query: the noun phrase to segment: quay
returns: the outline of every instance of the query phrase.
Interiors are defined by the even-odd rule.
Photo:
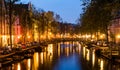
[[[82,46],[88,49],[90,49],[94,50],[96,55],[99,57],[104,58],[102,59],[106,59],[111,62],[115,63],[120,64],[120,60],[119,49],[115,50],[112,49],[111,51],[111,47],[116,46],[114,45],[108,45],[110,46],[106,45],[107,46],[99,45],[94,44],[96,43],[86,42],[88,41],[82,42],[81,41],[79,42],[83,45]],[[118,47],[119,47],[119,46],[118,45]]]

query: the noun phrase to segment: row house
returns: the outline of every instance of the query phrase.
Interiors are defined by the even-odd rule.
[[[8,44],[9,38],[7,38],[9,32],[8,27],[9,29],[8,20],[8,19],[6,7],[5,4],[6,6],[5,0],[0,0],[0,46],[5,46],[3,45]]]
[[[23,20],[22,17],[23,15],[27,13],[24,12],[29,12],[29,11],[31,8],[31,3],[25,4],[21,4],[23,3],[19,4],[16,4],[12,5],[12,13],[13,11],[12,18],[12,44],[16,44],[22,40],[21,37],[23,33],[22,27],[21,24],[26,24],[21,21]],[[6,0],[0,0],[0,46],[5,46],[10,44],[10,34],[9,31],[10,33],[9,28],[9,4],[4,1]]]
[[[14,30],[15,28],[14,32],[15,31],[13,35],[14,35],[14,39],[13,39],[15,44],[20,42],[24,42],[25,44],[26,40],[29,41],[29,40],[25,38],[28,37],[29,39],[29,36],[24,36],[27,35],[31,32],[28,31],[31,31],[27,29],[26,24],[28,24],[28,22],[27,21],[29,20],[27,20],[29,15],[29,13],[31,9],[31,3],[25,4],[21,4],[23,3],[19,4],[14,4],[14,6],[13,7],[16,15],[15,16],[15,20],[13,24],[14,24],[13,27]]]
[[[120,16],[118,16],[114,18],[111,22],[112,23],[110,27],[109,28],[111,37],[113,37],[110,39],[117,43],[120,43]]]

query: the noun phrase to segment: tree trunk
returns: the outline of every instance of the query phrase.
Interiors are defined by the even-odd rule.
[[[40,29],[39,31],[39,35],[38,33],[39,39],[39,44],[40,42]]]
[[[11,0],[10,0],[9,11],[9,28],[10,40],[10,45],[12,49],[12,4]]]
[[[3,15],[2,11],[3,13],[2,7],[3,9],[2,4],[2,0],[1,3],[1,11],[0,15],[1,13],[0,17],[1,15],[0,21],[1,19],[1,36],[2,34],[2,19],[3,21],[2,17],[2,13]],[[1,42],[0,46],[2,46],[2,37],[0,38]]]
[[[108,44],[109,40],[109,30],[107,25],[107,23],[105,27],[106,27],[105,31],[106,29],[106,40]]]
[[[99,38],[98,34],[98,30],[96,33],[97,38],[96,36],[96,40],[98,41],[98,36]]]

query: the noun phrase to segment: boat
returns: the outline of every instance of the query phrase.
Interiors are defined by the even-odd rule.
[[[3,58],[1,59],[0,60],[0,67],[5,67],[3,66],[10,65],[12,63],[13,59],[11,58]]]
[[[33,54],[25,54],[24,57],[25,59],[32,58],[33,58]]]
[[[13,57],[13,61],[20,61],[24,59],[24,56],[14,55]]]

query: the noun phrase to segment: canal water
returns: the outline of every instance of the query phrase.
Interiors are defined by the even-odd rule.
[[[21,61],[14,63],[10,64],[12,65],[6,66],[1,68],[0,70],[120,70],[120,65],[118,64],[111,63],[111,62],[107,60],[96,56],[94,52],[94,49],[88,49],[83,46],[78,42],[62,42],[60,43],[54,44],[50,44],[47,46],[45,46],[43,50],[41,51],[43,52],[36,52],[34,53],[33,58],[25,59]]]

